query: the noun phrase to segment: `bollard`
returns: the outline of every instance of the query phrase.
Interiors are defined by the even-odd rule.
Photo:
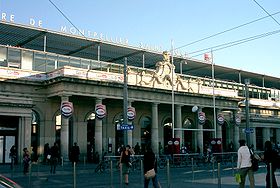
[[[111,183],[111,188],[113,188],[113,162],[114,161],[110,160],[110,177],[111,175],[110,179]]]
[[[31,162],[28,168],[29,168],[29,187],[33,187],[31,185],[31,178],[32,168],[32,164]]]
[[[234,163],[233,165],[234,161],[233,160],[233,156],[231,156],[231,160],[232,168],[232,174],[234,177]]]
[[[120,187],[124,186],[123,185],[122,171],[122,164],[120,162],[119,166],[120,164]]]
[[[73,187],[76,188],[76,162],[74,162],[73,167]]]
[[[269,168],[270,178],[269,176],[270,180],[270,188],[274,187],[273,186],[272,177],[272,163],[269,163]]]
[[[169,159],[167,159],[167,182],[168,188],[170,188],[170,168]]]
[[[141,158],[140,163],[140,182],[143,182],[143,178],[142,180],[144,172],[143,167],[143,161]],[[157,165],[157,164],[156,163],[156,165]],[[142,186],[142,183],[141,184]]]
[[[192,168],[192,179],[194,182],[194,162],[193,158],[191,158]]]
[[[221,188],[221,174],[220,167],[220,163],[218,163],[218,172],[217,170],[218,174],[218,188]]]
[[[63,167],[64,164],[63,157],[61,157],[61,166]]]
[[[212,174],[214,180],[215,178],[215,163],[213,159],[212,164]]]
[[[86,166],[86,156],[84,156],[84,166]]]

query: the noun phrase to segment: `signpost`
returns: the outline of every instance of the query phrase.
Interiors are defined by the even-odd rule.
[[[134,125],[126,124],[121,124],[120,126],[120,130],[133,130],[134,129]]]

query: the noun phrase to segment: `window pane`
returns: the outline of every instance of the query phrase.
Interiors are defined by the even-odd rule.
[[[29,51],[22,51],[22,69],[25,69],[32,70],[33,64],[33,52]]]
[[[46,61],[45,54],[39,53],[35,53],[34,56],[34,70],[36,71],[40,71],[45,72],[46,70]]]
[[[65,66],[69,66],[69,58],[65,57],[64,57],[59,56],[58,61],[58,68],[60,68]]]
[[[21,51],[18,49],[8,48],[8,67],[19,68],[20,68],[21,58]]]
[[[57,68],[57,56],[53,55],[47,55],[46,70],[46,72],[48,72],[52,71]]]
[[[7,52],[7,48],[2,46],[0,46],[0,66],[8,67],[7,66],[7,56],[6,58]]]

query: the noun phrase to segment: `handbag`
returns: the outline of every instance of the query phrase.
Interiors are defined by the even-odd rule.
[[[241,182],[241,178],[240,173],[236,173],[235,176],[235,180],[238,184],[239,183]]]
[[[51,155],[49,153],[47,156],[48,161],[50,158],[51,160]]]
[[[155,171],[153,167],[152,169],[147,171],[144,175],[145,178],[148,179],[154,178],[156,174],[155,175]]]
[[[259,168],[259,160],[255,157],[255,153],[254,155],[253,152],[250,150],[252,149],[249,149],[251,156],[252,169],[255,173]]]

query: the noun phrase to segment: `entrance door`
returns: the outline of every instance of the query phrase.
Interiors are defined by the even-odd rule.
[[[15,136],[0,136],[0,163],[10,163],[11,161],[10,157],[9,159],[10,148],[14,145],[15,145]]]

